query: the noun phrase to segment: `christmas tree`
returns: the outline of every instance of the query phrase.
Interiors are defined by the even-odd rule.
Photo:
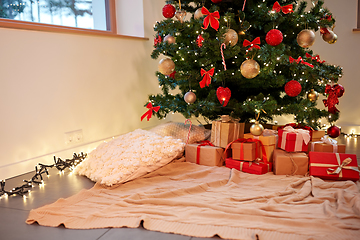
[[[164,3],[163,13],[164,19],[155,24],[154,49],[151,55],[152,59],[159,59],[159,69],[156,73],[162,93],[148,97],[152,105],[160,107],[155,114],[160,119],[171,113],[179,112],[186,118],[202,116],[206,120],[218,119],[220,115],[228,115],[243,122],[248,122],[255,118],[262,122],[270,121],[276,116],[291,114],[296,122],[318,129],[320,125],[320,118],[326,118],[331,124],[339,118],[339,111],[335,106],[345,89],[337,83],[342,73],[342,67],[328,64],[310,49],[316,39],[315,32],[320,31],[323,40],[333,44],[338,38],[333,31],[335,20],[330,11],[323,7],[323,1],[313,1],[307,10],[307,2],[291,0],[276,1],[260,0],[245,1],[233,0],[170,0]],[[325,96],[323,102],[317,102],[320,93]],[[172,90],[178,91],[175,95]]]

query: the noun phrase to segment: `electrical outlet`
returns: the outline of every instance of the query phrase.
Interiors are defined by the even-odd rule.
[[[77,130],[68,132],[65,132],[65,143],[66,145],[75,144],[82,142],[83,142],[83,133],[82,129]]]

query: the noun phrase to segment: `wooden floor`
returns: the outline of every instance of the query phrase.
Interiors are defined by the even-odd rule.
[[[89,189],[95,184],[85,177],[74,175],[68,171],[60,175],[56,170],[50,170],[50,177],[44,180],[46,186],[42,187],[38,186],[34,187],[30,195],[25,199],[19,196],[14,196],[0,199],[0,239],[9,240],[39,240],[43,239],[60,240],[108,240],[113,239],[130,240],[189,240],[212,239],[219,239],[218,237],[210,238],[200,238],[150,231],[148,231],[141,227],[133,229],[127,228],[112,229],[114,228],[87,230],[73,230],[62,227],[55,228],[36,225],[38,224],[28,225],[25,222],[30,210],[53,202],[60,198],[64,198],[72,196],[82,189]],[[360,139],[353,138],[348,139],[341,135],[338,139],[338,143],[342,143],[346,144],[346,152],[357,155],[358,161],[360,165]],[[6,185],[7,190],[23,184],[22,180],[30,178],[35,174],[32,172],[7,180]]]

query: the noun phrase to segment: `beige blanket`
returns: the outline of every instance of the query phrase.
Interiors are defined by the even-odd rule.
[[[198,237],[210,237],[216,235],[226,239],[254,239],[257,234],[260,240],[273,239],[279,240],[298,239],[319,240],[360,239],[360,201],[359,182],[355,183],[351,181],[324,181],[318,178],[310,177],[289,177],[270,174],[254,175],[223,167],[210,167],[184,162],[173,162],[158,170],[145,176],[126,183],[111,187],[107,187],[97,184],[90,190],[83,190],[77,194],[67,199],[60,199],[54,203],[31,211],[26,222],[30,224],[37,222],[41,225],[56,227],[63,223],[67,228],[82,229],[117,227],[138,227],[142,221],[145,228],[151,230],[180,234]]]

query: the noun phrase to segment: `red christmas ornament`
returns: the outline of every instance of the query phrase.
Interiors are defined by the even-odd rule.
[[[158,44],[162,42],[162,38],[159,34],[158,36],[154,38],[154,45],[156,48],[157,44]]]
[[[203,43],[204,39],[201,34],[199,35],[198,36],[196,40],[197,45],[198,47],[202,47],[203,45]]]
[[[302,89],[301,85],[298,81],[294,80],[292,80],[287,83],[286,82],[285,88],[285,92],[288,96],[293,97],[295,97],[300,94],[300,93]]]
[[[276,46],[280,44],[283,40],[283,35],[281,31],[276,29],[272,29],[266,34],[266,38],[265,39],[268,44],[272,46]]]
[[[339,102],[338,98],[344,95],[344,88],[343,86],[339,84],[335,84],[334,86],[328,85],[326,85],[325,89],[325,93],[328,94],[328,98],[323,100],[325,107],[328,107],[328,112],[334,114],[340,111],[336,108],[335,104],[336,106]]]
[[[162,10],[162,13],[165,18],[170,18],[174,17],[176,10],[174,6],[170,4],[168,4],[164,6]]]
[[[216,4],[222,2],[222,0],[211,0],[212,2]]]
[[[218,99],[221,104],[221,105],[225,107],[229,101],[231,96],[231,91],[228,87],[224,88],[220,86],[221,87],[217,88],[216,94]]]
[[[336,126],[334,125],[332,126],[327,129],[327,133],[329,136],[329,137],[333,138],[337,138],[340,134],[340,129]]]

